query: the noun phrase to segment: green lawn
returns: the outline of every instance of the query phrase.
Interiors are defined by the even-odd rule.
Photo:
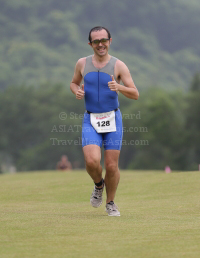
[[[105,198],[102,206],[97,209],[90,206],[89,200],[93,187],[92,182],[86,172],[62,172],[51,171],[47,172],[22,173],[11,175],[6,174],[0,176],[0,258],[63,258],[67,257],[82,258],[98,257],[105,258],[131,257],[160,258],[164,257],[175,258],[179,257],[196,258],[200,257],[200,172],[190,172],[165,174],[164,172],[141,172],[121,171],[121,178],[116,198],[116,204],[120,207],[121,217],[108,217],[105,211]]]

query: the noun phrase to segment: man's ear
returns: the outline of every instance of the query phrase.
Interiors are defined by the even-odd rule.
[[[88,42],[88,46],[89,44],[92,48],[92,43]]]
[[[110,45],[112,42],[112,38],[110,38]]]

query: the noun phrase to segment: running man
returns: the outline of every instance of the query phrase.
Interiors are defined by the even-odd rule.
[[[111,34],[106,28],[98,26],[91,29],[89,33],[89,44],[94,51],[93,55],[79,59],[76,65],[70,88],[78,100],[85,98],[85,102],[86,112],[85,110],[82,126],[82,143],[87,172],[93,180],[95,185],[90,200],[91,206],[98,208],[102,203],[102,197],[104,185],[106,189],[106,211],[109,216],[120,216],[120,212],[114,202],[116,192],[120,177],[118,164],[122,141],[123,134],[122,117],[119,109],[118,94],[119,92],[128,98],[137,100],[139,96],[138,91],[133,81],[128,68],[123,62],[116,58],[109,55],[108,51],[112,42]],[[101,150],[102,144],[104,147],[104,164],[106,171],[104,180],[102,177],[102,166],[100,165],[101,157]],[[83,79],[85,84],[80,85]],[[119,84],[121,80],[123,85]]]

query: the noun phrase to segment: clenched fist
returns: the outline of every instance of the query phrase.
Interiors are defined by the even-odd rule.
[[[112,80],[113,81],[108,82],[108,87],[109,87],[111,91],[119,91],[120,85],[121,84],[118,84],[115,80],[113,75],[111,76]]]
[[[79,100],[83,99],[85,94],[84,89],[84,84],[82,84],[82,88],[79,89],[76,93],[76,99],[80,99]]]

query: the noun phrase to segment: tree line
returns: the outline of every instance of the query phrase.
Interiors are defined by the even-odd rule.
[[[0,56],[0,88],[2,89],[10,85],[38,85],[50,81],[54,84],[58,82],[68,85],[76,62],[78,58],[91,54],[88,44],[88,33],[91,27],[99,25],[107,27],[111,32],[113,40],[111,48],[111,54],[119,58],[127,64],[140,90],[153,85],[168,88],[187,88],[190,79],[193,74],[200,66],[200,36],[198,32],[200,25],[200,4],[198,0],[186,1],[175,0],[171,1],[152,0],[148,1],[126,0],[124,2],[111,0],[111,1],[102,0],[97,3],[91,0],[84,1],[61,0],[53,1],[45,0],[41,1],[23,0],[0,0],[0,29],[1,33]]]
[[[25,85],[8,87],[0,93],[0,163],[1,170],[5,170],[6,165],[13,165],[20,171],[55,169],[57,162],[62,154],[66,154],[71,162],[74,168],[84,168],[84,162],[81,144],[81,135],[82,119],[85,108],[83,101],[76,100],[74,95],[62,84],[55,84],[48,83],[37,86],[29,86]],[[180,90],[167,91],[163,88],[153,87],[141,92],[139,100],[136,101],[130,100],[121,95],[120,98],[120,107],[123,118],[124,135],[120,160],[120,167],[123,169],[163,169],[167,164],[174,170],[197,170],[200,162],[200,118],[199,114],[200,106],[200,72],[193,77],[188,93]]]

